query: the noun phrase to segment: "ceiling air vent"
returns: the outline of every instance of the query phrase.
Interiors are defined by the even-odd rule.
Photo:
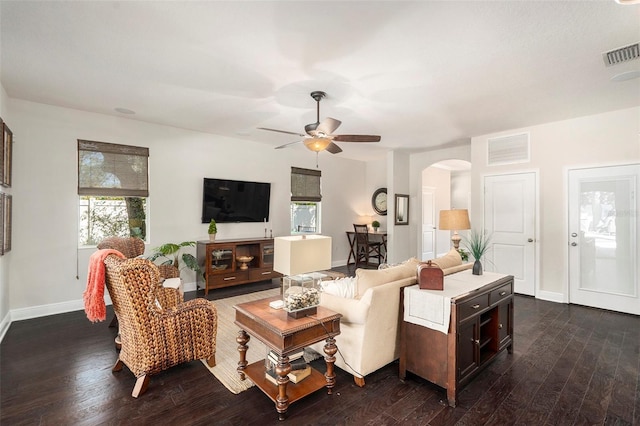
[[[603,53],[603,58],[606,66],[610,66],[640,58],[640,43],[635,43],[630,45],[616,49]]]
[[[527,133],[520,134],[488,139],[488,166],[528,162],[529,160],[529,134]]]

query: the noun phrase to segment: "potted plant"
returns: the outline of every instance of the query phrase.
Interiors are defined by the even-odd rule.
[[[465,238],[464,245],[475,260],[472,272],[475,275],[483,275],[481,259],[488,250],[491,237],[485,234],[484,231],[479,232],[472,229],[468,238]]]
[[[380,222],[376,220],[372,221],[372,224],[371,224],[374,230],[374,232],[377,232],[379,227],[380,227]]]
[[[147,258],[153,262],[160,258],[165,258],[160,265],[172,265],[180,271],[185,267],[194,271],[200,274],[201,269],[195,257],[189,253],[184,253],[180,256],[181,249],[185,247],[193,247],[197,244],[193,241],[186,241],[178,244],[170,243],[164,244],[154,249],[154,253]],[[183,267],[180,266],[180,259],[182,261]]]
[[[215,237],[217,233],[217,225],[214,219],[211,219],[208,229],[208,232],[210,241],[215,241]]]

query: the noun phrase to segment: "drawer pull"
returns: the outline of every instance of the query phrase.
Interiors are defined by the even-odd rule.
[[[225,281],[234,280],[237,278],[234,276],[230,277],[225,277],[223,280]]]
[[[506,291],[502,291],[498,294],[501,296],[505,296],[506,295]]]
[[[479,345],[480,341],[475,339],[471,339],[471,341],[477,345]]]
[[[271,274],[270,270],[269,272],[263,272],[260,274],[265,275],[270,275]]]
[[[502,323],[501,322],[498,326],[498,329],[502,329],[503,327]]]
[[[470,307],[473,309],[477,309],[480,308],[480,304],[476,304]]]

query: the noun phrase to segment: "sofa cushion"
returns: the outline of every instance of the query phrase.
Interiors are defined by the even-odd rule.
[[[416,272],[419,262],[416,258],[412,258],[400,265],[384,269],[369,270],[367,269],[356,269],[356,297],[360,298],[369,288],[399,280],[416,276]]]

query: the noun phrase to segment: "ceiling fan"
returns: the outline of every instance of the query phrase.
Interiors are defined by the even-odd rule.
[[[377,135],[334,135],[333,132],[341,125],[341,121],[328,117],[320,122],[320,102],[327,94],[322,91],[314,91],[309,94],[317,102],[317,118],[315,123],[307,124],[305,127],[306,134],[275,129],[260,127],[258,129],[300,136],[306,138],[302,140],[289,143],[274,148],[279,149],[302,142],[309,149],[317,153],[324,150],[334,154],[342,152],[342,150],[335,142],[379,142],[382,138]]]

